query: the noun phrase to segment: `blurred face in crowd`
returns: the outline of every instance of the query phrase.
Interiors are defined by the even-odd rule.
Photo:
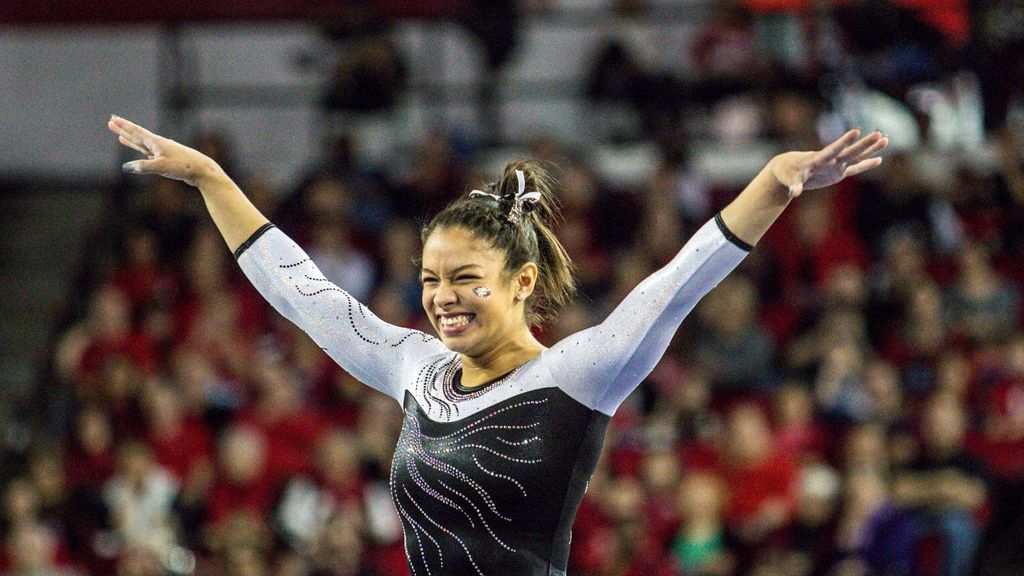
[[[118,456],[118,471],[127,481],[137,485],[143,484],[153,468],[154,463],[152,454],[146,446],[140,443],[131,442],[122,447],[119,451]]]
[[[304,206],[307,213],[322,221],[340,222],[346,214],[351,213],[351,195],[343,182],[334,178],[323,178],[310,184]]]
[[[869,423],[856,428],[848,435],[845,446],[845,465],[847,470],[871,470],[880,471],[888,468],[888,458],[885,433],[881,427]]]
[[[43,574],[53,567],[52,559],[55,553],[55,544],[53,536],[44,528],[40,525],[27,525],[16,528],[10,536],[10,546],[11,560],[14,569],[11,574]]]
[[[946,353],[940,358],[937,375],[937,389],[941,392],[961,397],[965,394],[972,377],[971,368],[965,357],[959,352],[951,351]],[[1006,363],[1012,366],[1011,362]]]
[[[666,493],[673,489],[678,483],[680,473],[679,461],[675,453],[669,450],[663,450],[650,453],[643,460],[642,480],[649,494]]]
[[[125,246],[126,258],[130,263],[140,266],[150,266],[156,264],[158,257],[158,249],[156,236],[152,231],[145,229],[137,229],[129,232],[125,241]]]
[[[412,271],[412,263],[409,257],[418,248],[419,240],[415,227],[405,221],[396,221],[389,224],[383,242],[383,248],[386,265],[390,273],[403,278]]]
[[[66,483],[63,454],[59,449],[49,448],[45,451],[35,452],[30,462],[29,473],[31,480],[38,492],[42,501],[48,504],[52,504],[62,499],[66,492]]]
[[[260,478],[263,472],[266,458],[266,448],[264,440],[256,431],[241,427],[237,427],[230,430],[221,441],[220,448],[218,455],[226,478],[233,483],[239,485],[245,485],[252,484]]]
[[[358,448],[356,440],[350,433],[338,431],[328,435],[323,439],[318,447],[318,464],[327,481],[334,484],[344,484],[357,478],[359,469]]]
[[[872,401],[875,413],[884,419],[889,420],[898,418],[902,412],[902,391],[899,380],[899,376],[894,367],[886,362],[878,360],[873,360],[868,364],[865,374],[865,385]]]
[[[513,341],[528,331],[522,302],[515,297],[521,293],[526,297],[531,293],[537,276],[537,266],[527,262],[516,274],[509,274],[505,269],[505,254],[461,227],[436,229],[426,241],[423,250],[421,276],[423,308],[436,332],[448,348],[471,357],[478,357],[486,354],[505,342]]]
[[[169,386],[159,384],[150,388],[145,398],[145,407],[151,428],[157,431],[175,431],[181,423],[182,415],[181,400]]]
[[[961,445],[966,431],[966,415],[958,400],[948,395],[940,395],[931,400],[924,415],[922,430],[925,444],[934,452],[945,453],[958,450]]]
[[[762,411],[755,405],[742,405],[733,410],[730,416],[728,425],[729,429],[728,450],[732,458],[739,464],[757,463],[770,455],[772,448],[771,432],[766,418]]]
[[[868,295],[867,286],[864,272],[854,264],[843,263],[837,265],[831,269],[826,279],[824,288],[826,301],[837,307],[846,307],[861,308],[866,302]]]
[[[725,501],[725,488],[723,482],[716,476],[707,473],[695,472],[687,475],[679,487],[677,505],[681,517],[688,520],[709,519],[715,520],[720,518]]]
[[[888,487],[885,481],[877,474],[865,471],[852,474],[847,480],[846,493],[847,512],[860,519],[865,519],[885,504],[888,499]]]
[[[780,391],[776,398],[776,408],[778,420],[783,425],[807,424],[813,420],[814,405],[810,393],[804,388],[798,384],[789,384]]]
[[[88,321],[96,333],[102,337],[112,338],[125,333],[130,328],[130,304],[126,296],[119,290],[108,284],[104,286],[94,293],[91,300]]]
[[[14,525],[27,524],[35,520],[39,504],[38,494],[32,484],[23,479],[16,479],[9,484],[3,498],[4,515],[9,524]]]
[[[638,519],[637,512],[644,504],[644,493],[640,482],[635,479],[627,477],[615,479],[607,492],[602,502],[602,509],[613,522],[632,522]]]
[[[110,449],[113,442],[113,435],[110,423],[105,414],[93,408],[83,410],[80,414],[77,425],[77,440],[86,454],[100,454]]]

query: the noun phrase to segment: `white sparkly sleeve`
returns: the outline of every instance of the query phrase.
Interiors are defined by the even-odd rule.
[[[269,223],[255,232],[234,254],[244,273],[260,293],[276,310],[303,330],[337,363],[360,381],[402,402],[409,369],[420,359],[446,350],[439,340],[421,332],[389,324],[381,320],[348,293],[326,279],[304,250],[285,234]]]
[[[563,339],[545,353],[552,378],[562,390],[581,403],[609,415],[613,414],[619,405],[653,369],[661,358],[682,321],[702,297],[712,289],[740,263],[749,252],[750,247],[730,233],[717,216],[699,229],[668,264],[641,282],[602,323]]]

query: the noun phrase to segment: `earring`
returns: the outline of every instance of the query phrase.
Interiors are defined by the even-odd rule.
[[[522,301],[525,299],[525,295],[521,293],[517,294],[516,298],[518,301]]]

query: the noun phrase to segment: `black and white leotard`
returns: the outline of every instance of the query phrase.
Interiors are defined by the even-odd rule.
[[[564,574],[567,566],[572,523],[599,455],[610,415],[658,363],[680,323],[697,302],[737,266],[751,248],[733,236],[718,217],[704,225],[669,264],[640,283],[602,323],[566,338],[522,366],[489,384],[469,390],[460,387],[460,356],[428,334],[384,323],[347,293],[326,279],[306,253],[280,230],[267,223],[234,253],[244,273],[274,308],[309,334],[336,362],[361,381],[395,399],[404,409],[403,427],[393,458],[390,483],[393,501],[404,526],[406,556],[413,575],[535,576]]]

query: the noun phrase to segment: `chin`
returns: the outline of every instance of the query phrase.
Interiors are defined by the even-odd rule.
[[[438,337],[446,347],[451,351],[466,354],[472,347],[472,343],[458,338],[447,338],[443,336]]]

